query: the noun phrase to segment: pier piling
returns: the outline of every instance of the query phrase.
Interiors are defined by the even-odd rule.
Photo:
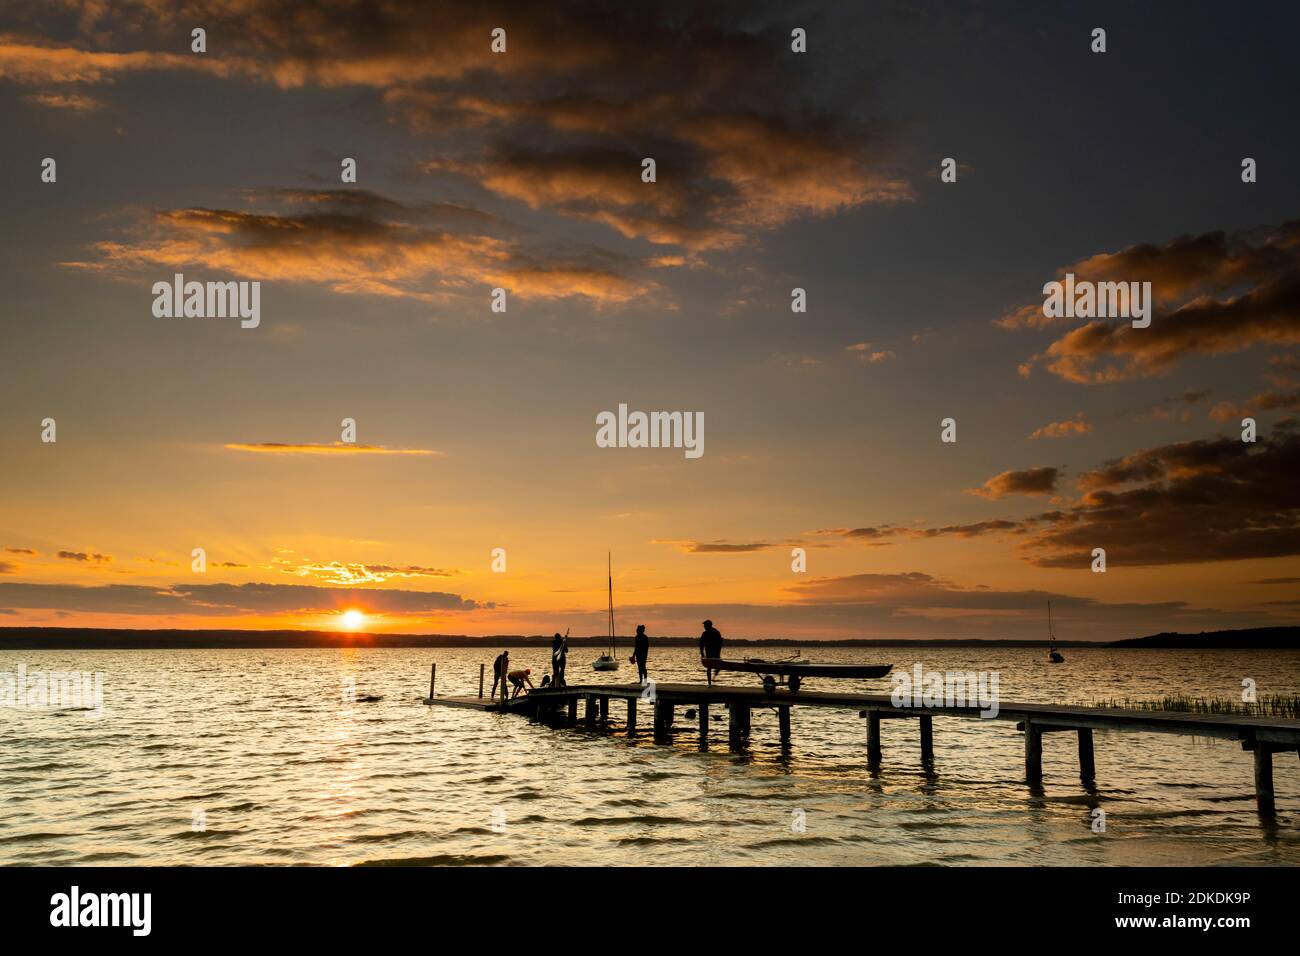
[[[868,720],[868,761],[874,771],[883,761],[880,722],[885,719],[917,719],[922,763],[928,767],[933,761],[933,717],[1008,721],[1025,734],[1025,780],[1035,788],[1043,783],[1042,736],[1049,733],[1074,733],[1077,738],[1080,780],[1090,787],[1095,777],[1094,730],[1231,739],[1253,754],[1255,787],[1260,815],[1271,817],[1276,814],[1272,755],[1300,751],[1300,719],[1238,714],[1206,714],[1002,700],[992,716],[971,704],[900,706],[889,696],[817,691],[767,690],[763,688],[660,682],[650,698],[642,685],[599,684],[541,689],[511,700],[506,681],[499,701],[472,697],[425,698],[427,704],[527,715],[558,725],[577,725],[579,700],[585,700],[587,726],[608,726],[610,698],[626,700],[629,737],[635,733],[638,699],[652,700],[655,741],[670,742],[676,704],[685,707],[690,720],[698,719],[700,749],[707,749],[710,710],[722,706],[729,711],[729,740],[736,748],[749,742],[753,708],[776,710],[781,746],[789,746],[794,705],[810,708],[852,709]],[[431,693],[436,687],[436,664],[430,671]]]
[[[1042,782],[1042,731],[1030,721],[1024,721],[1026,781],[1032,784]]]
[[[1078,736],[1078,748],[1080,775],[1082,782],[1090,783],[1095,780],[1095,770],[1093,736],[1092,728],[1079,728],[1077,732]]]
[[[872,710],[867,713],[868,725],[868,761],[871,766],[879,766],[882,760],[882,753],[880,731],[880,715],[878,711]]]
[[[1256,741],[1254,747],[1254,780],[1259,814],[1270,816],[1274,815],[1276,811],[1273,779],[1272,750],[1267,744]]]
[[[658,697],[654,702],[655,726],[655,738],[662,741],[670,737],[674,716],[674,704]]]
[[[729,709],[729,741],[732,746],[741,746],[749,736],[750,728],[750,707],[746,704],[731,702]]]
[[[479,668],[479,678],[478,697],[482,699],[484,693],[485,664],[480,663]]]

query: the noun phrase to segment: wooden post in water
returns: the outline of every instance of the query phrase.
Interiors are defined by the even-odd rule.
[[[654,731],[656,739],[665,739],[669,737],[673,719],[674,705],[660,698],[656,698],[654,702]]]
[[[880,715],[878,711],[872,710],[867,713],[868,721],[868,758],[870,766],[878,766],[882,761],[882,753],[880,731]]]
[[[1077,732],[1078,736],[1078,747],[1080,774],[1081,780],[1085,782],[1091,782],[1095,780],[1095,767],[1093,737],[1093,731],[1089,728],[1079,728]]]
[[[921,757],[922,763],[928,765],[933,764],[933,749],[932,716],[924,715],[919,718]]]
[[[700,743],[702,747],[707,748],[708,742],[709,706],[707,702],[702,702],[698,708],[699,734]]]
[[[485,664],[480,663],[478,698],[482,699],[484,692]]]
[[[570,726],[576,725],[577,721],[578,702],[577,695],[568,698],[567,724]]]
[[[637,698],[630,696],[627,700],[627,717],[626,730],[629,735],[635,733],[636,728],[637,706]]]
[[[602,728],[607,726],[608,722],[609,700],[608,696],[604,696],[599,699],[599,722]]]
[[[1258,813],[1272,817],[1275,813],[1275,797],[1273,779],[1272,751],[1266,742],[1254,741],[1254,777],[1257,799]]]
[[[1026,780],[1030,783],[1037,783],[1042,781],[1042,732],[1027,719],[1024,723]]]
[[[779,734],[781,743],[785,745],[789,745],[791,738],[790,707],[787,705],[778,707],[778,714]]]
[[[729,706],[729,743],[733,746],[741,746],[749,733],[750,709],[748,705],[732,701]]]
[[[589,694],[585,696],[584,721],[587,727],[594,727],[596,719],[596,698]]]
[[[431,665],[430,689],[428,696],[431,700],[434,696],[435,685],[436,679],[436,662]]]

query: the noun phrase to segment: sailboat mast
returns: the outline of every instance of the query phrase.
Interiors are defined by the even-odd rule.
[[[610,656],[614,657],[614,617],[612,597],[612,554],[607,553],[608,608],[608,624]]]

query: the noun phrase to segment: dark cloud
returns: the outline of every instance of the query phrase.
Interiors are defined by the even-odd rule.
[[[0,38],[0,75],[27,84],[103,83],[129,72],[186,70],[280,86],[369,88],[398,121],[432,139],[430,170],[467,176],[487,192],[607,226],[625,236],[700,250],[733,247],[751,232],[867,204],[909,200],[913,189],[892,167],[891,134],[885,123],[863,114],[872,76],[860,53],[836,58],[836,43],[824,43],[815,71],[790,50],[790,13],[781,3],[599,3],[589,0],[515,4],[506,12],[468,1],[430,4],[421,0],[388,0],[379,4],[304,4],[297,0],[261,0],[257,5],[218,0],[126,0],[89,6],[71,34],[52,15],[46,32],[63,37],[63,42],[12,35]],[[195,23],[204,25],[221,51],[193,57],[173,52]],[[657,183],[641,183],[641,159],[652,156],[660,166]],[[498,25],[507,30],[507,53],[492,54],[489,34]],[[798,22],[812,33],[833,31],[805,8]]]
[[[780,545],[768,542],[753,542],[735,543],[723,541],[705,542],[700,542],[692,540],[667,540],[657,539],[651,543],[662,544],[671,544],[684,553],[705,554],[753,553],[769,550]]]
[[[597,303],[619,303],[648,293],[658,285],[634,274],[654,266],[601,250],[576,247],[546,252],[502,236],[490,217],[443,204],[406,205],[369,192],[353,197],[334,191],[277,190],[247,194],[251,203],[279,205],[263,212],[192,207],[155,212],[126,241],[108,240],[93,244],[94,257],[64,265],[87,271],[115,274],[160,269],[180,271],[199,267],[252,280],[317,283],[344,294],[363,294],[441,302],[477,287],[500,287],[515,295],[545,299],[583,296]]]
[[[824,529],[815,533],[878,544],[892,538],[976,537],[993,533],[1019,537],[1018,551],[1025,560],[1042,567],[1088,568],[1095,548],[1105,548],[1109,565],[1141,566],[1300,556],[1300,436],[1283,423],[1271,436],[1261,436],[1254,445],[1230,436],[1147,448],[1083,473],[1077,481],[1082,496],[1066,507],[1021,518],[928,527],[871,526],[855,529]],[[985,483],[1000,492],[987,497],[999,498],[1011,488],[1027,486],[1048,494],[1048,475],[1032,476],[1037,470],[1004,473]]]
[[[997,499],[1015,494],[1032,495],[1048,495],[1054,493],[1059,475],[1059,469],[1052,467],[1037,467],[1032,469],[1006,471],[990,478],[979,488],[967,489],[970,493],[991,499]]]
[[[1003,519],[994,519],[977,522],[934,527],[904,527],[888,525],[876,527],[821,529],[812,533],[819,535],[833,535],[852,541],[865,541],[872,545],[882,545],[891,543],[889,539],[902,538],[922,539],[949,536],[968,538],[999,532],[1016,532],[1022,529],[1022,522]]]
[[[448,611],[469,611],[494,608],[494,603],[482,603],[450,593],[386,589],[334,588],[306,585],[249,583],[158,586],[116,585],[27,584],[0,584],[0,603],[13,608],[54,609],[79,612],[154,615],[230,616],[287,613],[327,613],[354,607],[375,613],[412,614]]]
[[[1048,567],[1088,567],[1092,548],[1105,547],[1110,566],[1182,564],[1300,555],[1300,437],[1282,432],[1249,445],[1234,437],[1194,441],[1143,450],[1080,476],[1079,486],[1085,492],[1079,504],[1024,523],[1031,533],[1023,545],[1033,564]]]
[[[60,559],[70,560],[82,563],[111,563],[113,559],[112,556],[93,552],[77,552],[66,550],[61,550],[56,554]]]

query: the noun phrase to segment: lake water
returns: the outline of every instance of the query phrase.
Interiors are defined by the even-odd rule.
[[[549,728],[519,717],[424,705],[430,662],[438,662],[438,694],[476,694],[479,662],[491,663],[495,649],[0,651],[0,672],[83,671],[103,673],[103,714],[51,709],[0,709],[0,864],[508,864],[671,865],[1069,864],[1300,865],[1300,762],[1293,753],[1275,756],[1278,819],[1265,824],[1255,811],[1251,755],[1232,742],[1159,735],[1096,733],[1096,790],[1079,783],[1073,734],[1044,736],[1044,788],[1035,794],[1023,782],[1023,741],[1011,722],[934,719],[935,772],[922,770],[914,721],[883,722],[884,766],[873,774],[866,761],[866,722],[852,712],[794,708],[792,747],[782,752],[773,711],[754,711],[751,746],[738,753],[727,749],[725,711],[706,753],[680,708],[674,742],[654,744],[645,714],[634,740],[622,734],[623,704],[611,701],[612,732]],[[1242,678],[1254,678],[1262,695],[1300,691],[1300,652],[1205,652],[1066,648],[1067,664],[1050,667],[1039,650],[896,648],[816,651],[816,659],[891,662],[898,668],[998,671],[1003,700],[1086,702],[1110,698],[1154,699],[1169,694],[1239,698]],[[651,675],[662,681],[700,680],[696,654],[684,648],[652,650]],[[570,684],[590,679],[596,648],[576,648],[570,654]],[[885,681],[810,682],[809,687],[888,692]],[[520,648],[511,659],[542,674],[548,650]],[[1094,807],[1105,810],[1105,832],[1092,831]],[[379,701],[348,703],[350,689]],[[724,682],[752,685],[750,675],[732,674]],[[630,681],[635,671],[625,662],[617,678]]]

